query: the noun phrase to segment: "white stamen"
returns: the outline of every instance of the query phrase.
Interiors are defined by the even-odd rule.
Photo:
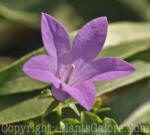
[[[66,78],[65,82],[67,85],[73,72],[75,68],[75,66],[76,65],[72,64],[67,77]]]

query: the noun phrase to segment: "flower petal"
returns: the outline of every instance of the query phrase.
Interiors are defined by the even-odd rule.
[[[94,103],[96,95],[96,90],[95,86],[91,83],[87,82],[85,82],[79,85],[75,88],[73,87],[68,86],[70,85],[65,85],[64,87],[64,91],[66,92],[71,96],[80,104],[86,109],[89,110],[91,109]]]
[[[64,28],[57,20],[45,13],[42,13],[41,28],[42,34],[42,38],[46,49],[50,56],[55,57],[53,58],[58,58],[55,60],[59,61],[60,58],[71,50],[71,44],[70,39],[68,35],[68,34]]]
[[[91,80],[93,82],[101,81],[110,80],[126,76],[130,74],[136,70],[134,67],[127,62],[118,58],[108,57],[104,57],[106,58],[101,58],[92,63],[88,66],[87,67],[87,68],[83,70],[81,77],[80,77],[82,81],[89,80]]]
[[[77,61],[77,60],[81,59],[85,62],[90,62],[98,55],[102,48],[104,44],[106,37],[107,33],[107,29],[108,25],[107,18],[105,17],[99,17],[101,18],[97,18],[89,22],[81,28],[74,40],[73,45],[73,61]]]
[[[62,85],[60,84],[59,88],[57,88],[53,85],[52,84],[51,92],[53,95],[54,96],[55,96],[57,100],[63,101],[69,98],[70,98],[70,94],[69,96],[66,92],[62,91]]]
[[[25,63],[23,67],[23,71],[29,76],[34,79],[39,80],[45,82],[49,82],[57,84],[59,84],[59,80],[55,77],[55,72],[56,68],[55,65],[52,60],[53,60],[50,56],[44,55],[37,55],[39,56],[35,56],[33,57]]]

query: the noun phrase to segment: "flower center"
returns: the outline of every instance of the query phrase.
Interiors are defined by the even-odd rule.
[[[76,65],[72,64],[67,76],[64,82],[65,82],[67,85],[73,72],[75,68],[75,66]]]
[[[63,70],[62,70],[63,72],[61,72],[61,75],[59,71],[56,72],[56,76],[60,79],[58,80],[62,80],[65,84],[67,84],[71,86],[75,86],[77,83],[78,85],[79,79],[75,79],[74,77],[71,78],[72,75],[75,69],[75,65],[73,63],[72,65],[68,67],[68,69],[67,68],[63,68]],[[67,71],[64,71],[64,70],[68,70]],[[65,73],[67,72],[67,74]]]

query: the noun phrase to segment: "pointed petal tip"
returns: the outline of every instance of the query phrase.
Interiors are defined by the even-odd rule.
[[[46,19],[48,16],[49,18],[52,17],[48,14],[43,12],[41,12],[41,19],[42,17],[41,22],[42,24],[42,20]]]
[[[43,12],[41,12],[42,17],[43,16],[48,15],[47,13]]]
[[[55,18],[47,13],[43,12],[41,12],[41,14],[43,18],[46,17],[47,19],[51,19],[57,21],[59,23],[56,18]]]
[[[104,16],[96,18],[97,19],[99,19],[108,25],[108,20],[107,16]]]
[[[90,111],[92,108],[94,104],[90,106],[85,106],[81,105],[88,111]]]
[[[134,71],[135,73],[136,69],[135,67],[131,65],[131,69],[133,73]]]
[[[123,68],[124,67],[124,70],[127,70],[130,71],[132,73],[132,72],[135,72],[136,70],[136,68],[128,62],[122,59],[119,58],[115,58],[115,57],[108,57],[114,60],[115,61],[115,60],[118,61],[118,63],[120,63],[120,64],[118,64],[119,65],[121,64]],[[120,62],[119,61],[120,61]]]
[[[99,18],[103,19],[108,22],[108,20],[107,16],[103,16]]]
[[[90,22],[95,21],[101,22],[103,25],[105,24],[106,27],[108,27],[108,20],[107,16],[101,16],[103,17],[98,17],[90,21]],[[102,22],[103,22],[104,23],[102,23]]]
[[[101,16],[101,20],[103,20],[103,21],[106,26],[105,25],[107,32],[108,30],[108,20],[107,16],[103,16],[102,18]]]
[[[126,61],[122,59],[120,59],[124,64],[125,66],[126,64],[127,68],[131,73],[136,71],[136,68],[132,65]],[[117,59],[119,59],[118,57]]]
[[[46,13],[42,12],[41,11],[41,16],[44,17]]]
[[[130,65],[130,73],[128,74],[130,74],[136,71],[136,68],[134,66]]]
[[[53,19],[57,20],[50,15],[44,12],[41,12],[42,19],[47,18],[51,19],[49,18]]]

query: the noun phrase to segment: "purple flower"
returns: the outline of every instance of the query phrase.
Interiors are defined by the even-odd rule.
[[[42,14],[41,26],[42,36],[43,42],[48,53],[48,55],[45,54],[32,57],[32,58],[24,64],[23,70],[26,74],[32,78],[45,82],[52,83],[52,87],[51,92],[58,100],[63,101],[71,97],[72,97],[85,108],[89,111],[93,105],[96,95],[96,89],[93,83],[94,82],[109,80],[118,78],[126,76],[131,73],[135,71],[135,68],[125,61],[118,58],[109,57],[101,58],[95,61],[95,57],[98,55],[102,48],[106,39],[108,23],[106,17],[97,18],[89,22],[81,28],[73,42],[73,47],[71,44],[68,34],[61,24],[56,20],[52,17],[47,14],[43,13]]]

